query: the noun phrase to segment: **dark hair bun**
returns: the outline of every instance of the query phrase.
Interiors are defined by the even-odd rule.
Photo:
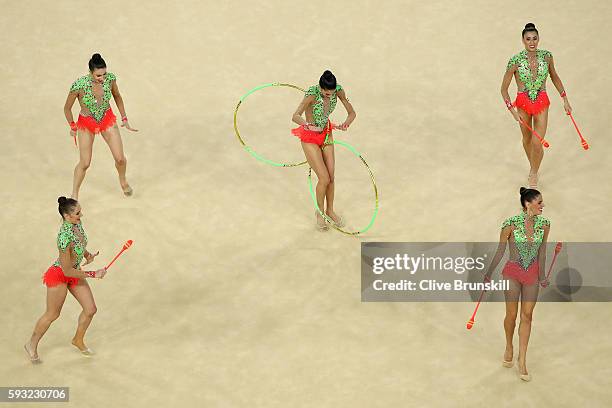
[[[319,82],[320,87],[323,89],[331,90],[335,90],[337,86],[336,78],[333,73],[329,70],[325,70],[321,76]]]
[[[74,199],[72,198],[68,198],[64,196],[62,196],[58,198],[58,210],[60,214],[63,218],[64,214],[68,214],[71,213],[73,209],[77,206],[78,202]]]
[[[100,54],[98,53],[94,53],[88,63],[89,70],[93,72],[93,70],[102,68],[106,68],[106,64],[104,60]]]
[[[525,29],[535,29],[536,27],[534,23],[528,23],[525,25]]]
[[[520,187],[520,195],[523,195],[528,189],[524,187]]]

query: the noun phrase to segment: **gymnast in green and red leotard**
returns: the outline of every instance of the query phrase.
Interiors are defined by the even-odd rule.
[[[531,328],[532,315],[537,300],[539,289],[538,283],[543,287],[547,287],[549,283],[545,275],[546,251],[546,245],[550,229],[550,222],[541,215],[544,207],[541,193],[537,190],[521,188],[520,193],[520,200],[522,207],[521,213],[505,220],[502,224],[499,245],[487,272],[485,279],[489,280],[504,254],[506,245],[509,244],[509,259],[505,265],[502,274],[505,279],[509,281],[510,290],[505,291],[506,311],[504,322],[506,341],[503,365],[510,368],[513,364],[513,337],[518,311],[519,298],[521,303],[521,318],[519,328],[519,352],[518,361],[521,378],[526,381],[531,380],[526,368],[526,354]]]
[[[333,222],[341,228],[344,224],[342,218],[336,214],[333,207],[335,186],[334,174],[335,168],[335,162],[332,129],[346,131],[357,115],[346,96],[345,90],[336,82],[336,78],[330,71],[326,70],[321,77],[318,85],[311,86],[306,92],[304,97],[294,114],[292,121],[301,126],[292,130],[293,134],[299,138],[308,163],[317,175],[318,181],[316,188],[316,196],[318,207],[327,214]],[[334,110],[338,99],[343,103],[348,115],[343,124],[339,125],[333,125],[328,118]],[[320,231],[324,231],[328,228],[322,216],[316,211],[317,226]],[[301,115],[305,113],[305,120]]]
[[[534,24],[528,23],[522,31],[522,39],[525,49],[512,57],[509,61],[501,84],[501,94],[508,109],[516,121],[520,119],[544,138],[547,130],[548,110],[550,103],[546,90],[546,81],[549,74],[552,81],[563,99],[565,111],[569,114],[572,110],[561,80],[556,71],[552,55],[549,51],[538,49],[539,39],[539,34]],[[530,164],[530,172],[528,178],[528,184],[530,188],[537,188],[538,172],[543,156],[543,148],[541,143],[526,126],[521,126],[524,149]],[[518,90],[517,97],[512,104],[508,91],[512,78],[515,78]]]
[[[78,135],[80,155],[80,159],[74,171],[72,198],[77,199],[81,185],[91,161],[94,135],[100,133],[108,145],[115,160],[115,165],[118,172],[120,185],[126,197],[132,195],[133,191],[126,178],[127,161],[123,149],[123,145],[115,117],[110,106],[110,99],[113,95],[122,118],[122,126],[131,131],[138,131],[129,125],[123,101],[116,82],[116,76],[112,73],[107,71],[105,62],[99,54],[94,54],[89,62],[89,74],[78,78],[71,86],[64,108],[66,118],[70,125],[70,133],[74,138]],[[81,109],[77,123],[74,122],[71,108],[78,98]]]
[[[47,270],[44,274],[42,280],[47,288],[46,305],[46,310],[36,323],[31,338],[24,346],[32,363],[40,363],[37,349],[39,342],[50,326],[59,316],[68,292],[72,294],[82,307],[82,311],[79,316],[77,329],[71,343],[85,355],[89,355],[93,352],[84,344],[84,337],[97,309],[91,289],[86,278],[103,278],[106,273],[106,269],[102,268],[95,271],[85,271],[80,268],[92,262],[99,252],[91,253],[86,249],[88,241],[81,221],[82,213],[81,206],[75,199],[60,197],[58,201],[58,210],[63,219],[57,238],[58,258]],[[82,264],[83,260],[87,261]]]

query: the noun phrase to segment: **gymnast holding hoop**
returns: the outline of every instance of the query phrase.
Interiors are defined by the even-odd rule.
[[[356,113],[346,96],[344,89],[337,83],[336,78],[331,71],[326,70],[320,78],[319,84],[308,88],[303,99],[293,115],[292,121],[301,126],[292,130],[293,134],[299,138],[307,161],[318,177],[318,182],[316,188],[316,198],[318,206],[336,226],[341,228],[345,223],[341,216],[336,214],[333,208],[335,184],[334,174],[335,166],[335,160],[332,129],[346,131],[355,118]],[[342,125],[333,125],[328,118],[335,108],[338,98],[346,109],[348,116]],[[317,209],[316,214],[316,224],[319,231],[327,231],[328,227],[324,218]],[[305,113],[305,120],[301,115]]]

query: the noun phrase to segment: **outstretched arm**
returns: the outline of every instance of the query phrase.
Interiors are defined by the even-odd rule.
[[[550,56],[548,61],[550,78],[554,85],[557,90],[561,96],[564,102],[564,108],[567,113],[571,113],[572,109],[569,103],[563,84],[556,70],[554,65],[554,61],[552,56]]]
[[[354,120],[356,117],[356,113],[352,105],[348,99],[347,99],[345,91],[343,89],[337,92],[337,97],[340,99],[346,110],[348,115],[346,120],[344,122],[339,128],[342,130],[346,130]]]
[[[512,226],[507,226],[502,229],[500,234],[499,243],[497,249],[485,275],[485,280],[490,280],[493,272],[494,272],[501,260],[504,255],[509,237],[512,230]]]

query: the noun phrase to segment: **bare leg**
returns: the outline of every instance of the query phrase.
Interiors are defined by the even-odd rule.
[[[86,279],[79,279],[79,283],[77,285],[73,285],[69,290],[82,307],[82,311],[79,316],[77,329],[74,337],[72,340],[72,344],[76,346],[79,350],[84,351],[88,350],[84,342],[84,338],[86,331],[90,324],[97,309],[91,290]]]
[[[116,124],[102,133],[103,138],[109,147],[115,161],[115,166],[118,173],[120,185],[124,194],[131,195],[132,190],[126,178],[127,162],[123,149],[122,140],[117,126]]]
[[[543,158],[543,147],[540,141],[534,136],[532,139],[531,162],[531,172],[537,174],[539,170],[541,162]],[[547,129],[548,113],[548,109],[545,109],[543,112],[533,117],[534,124],[533,129],[543,138],[545,137]]]
[[[510,363],[513,359],[513,339],[518,309],[518,301],[520,296],[521,288],[520,283],[513,279],[509,279],[510,289],[505,291],[506,307],[506,314],[504,320],[504,327],[506,339],[506,346],[503,360]]]
[[[90,165],[92,156],[92,148],[94,139],[94,135],[87,130],[82,129],[78,131],[78,135],[79,143],[78,141],[80,159],[74,170],[72,198],[79,200],[78,199],[79,191],[86,172]]]
[[[47,288],[46,310],[37,322],[30,340],[26,345],[26,349],[30,355],[31,358],[38,358],[37,348],[39,342],[50,326],[52,322],[56,320],[59,316],[67,294],[67,288],[66,284],[60,284],[56,286]]]
[[[340,221],[340,217],[334,212],[334,208],[335,180],[334,176],[335,174],[335,154],[333,145],[328,145],[323,148],[322,153],[323,159],[329,175],[330,177],[330,181],[327,187],[325,195],[326,199],[326,213],[333,221],[337,223]]]
[[[531,152],[532,138],[534,137],[531,132],[525,125],[519,124],[522,136],[522,144],[524,148],[527,158],[531,167]],[[528,125],[533,128],[532,123],[532,116],[527,113],[521,109],[517,109],[520,119]]]
[[[526,366],[526,355],[531,329],[532,316],[536,303],[539,288],[538,284],[526,286],[524,284],[521,291],[521,308],[520,315],[521,317],[519,327],[519,358],[518,356],[519,370],[520,374],[526,375],[528,374]]]
[[[319,146],[315,144],[300,142],[309,165],[318,177],[318,182],[316,186],[316,196],[317,204],[322,211],[324,211],[324,205],[325,195],[331,179],[324,161],[322,152]],[[317,221],[320,226],[322,222],[324,226],[324,221],[321,215],[317,213]]]

